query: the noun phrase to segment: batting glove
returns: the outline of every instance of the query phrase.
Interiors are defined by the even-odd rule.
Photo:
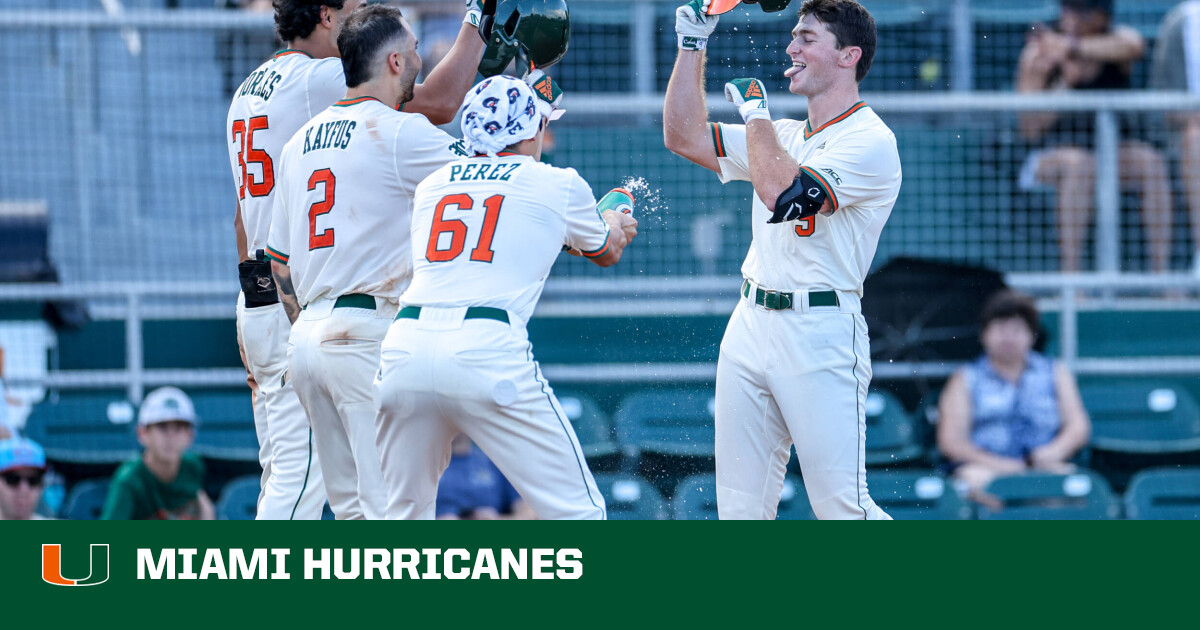
[[[463,23],[479,28],[485,15],[494,15],[495,9],[495,0],[466,0],[466,12],[464,16]]]
[[[558,119],[566,111],[562,108],[563,92],[557,83],[552,81],[551,77],[539,69],[534,69],[524,77],[524,81],[531,87],[539,99],[538,106],[541,115],[552,120]]]
[[[726,99],[738,106],[739,112],[746,123],[754,119],[771,119],[767,106],[765,91],[761,82],[754,78],[738,78],[727,83],[725,87]]]
[[[719,16],[709,15],[706,12],[709,7],[711,0],[693,0],[676,9],[676,30],[678,38],[678,47],[683,50],[701,51],[706,48],[708,39],[719,21]]]

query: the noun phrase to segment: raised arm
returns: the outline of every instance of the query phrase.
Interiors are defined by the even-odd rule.
[[[479,0],[469,0],[467,16],[450,51],[427,76],[425,81],[415,86],[413,100],[404,105],[404,111],[421,113],[435,125],[447,124],[455,118],[467,91],[473,85],[485,46],[478,30],[478,18],[471,15],[478,12]]]
[[[699,165],[719,173],[720,169],[708,124],[705,94],[705,51],[707,40],[719,18],[703,14],[708,2],[693,0],[677,9],[676,29],[678,36],[679,50],[675,66],[669,81],[664,106],[664,144],[668,150]]]

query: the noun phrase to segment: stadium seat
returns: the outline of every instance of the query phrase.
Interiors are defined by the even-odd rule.
[[[871,471],[867,478],[870,495],[877,505],[896,520],[959,520],[970,519],[972,515],[971,506],[961,499],[951,484],[944,478],[932,471]]]
[[[1088,470],[1081,470],[1076,473],[1065,475],[1035,474],[1004,477],[995,480],[988,486],[987,491],[1005,503],[999,511],[981,505],[978,511],[978,518],[985,520],[1101,520],[1114,519],[1119,516],[1120,508],[1107,481],[1095,472]]]
[[[81,464],[115,464],[136,457],[140,450],[135,433],[136,408],[121,395],[89,393],[62,393],[54,400],[48,400],[35,406],[27,420],[25,432],[28,437],[42,445],[48,458],[53,461]]]
[[[568,419],[572,424],[584,454],[587,458],[612,456],[619,454],[620,448],[614,437],[614,433],[611,421],[593,398],[568,390],[555,390],[555,395]]]
[[[675,520],[718,520],[717,496],[715,484],[715,473],[699,473],[686,478],[679,483],[672,501],[672,508]],[[777,520],[815,520],[816,518],[809,504],[806,491],[800,478],[790,474],[785,478],[777,513]]]
[[[190,392],[199,420],[193,452],[208,458],[250,462],[258,462],[259,447],[253,416],[252,400],[249,389],[234,391],[198,391]]]
[[[1200,468],[1164,468],[1143,471],[1134,476],[1124,495],[1126,518],[1140,520],[1200,520]]]
[[[216,515],[218,520],[254,520],[260,491],[260,477],[255,475],[248,475],[231,480],[225,485],[216,504]]]
[[[715,400],[712,388],[643,391],[629,396],[622,400],[616,419],[616,430],[621,446],[636,448],[637,452],[686,457],[712,457],[714,453],[714,424]]]
[[[910,462],[922,456],[923,450],[917,439],[912,417],[907,412],[900,401],[892,393],[882,390],[873,390],[868,393],[865,406],[866,424],[866,447],[865,462],[867,466],[883,466]]]
[[[666,520],[670,518],[666,503],[656,488],[645,480],[630,475],[609,473],[598,473],[594,475],[596,483],[605,499],[608,520]]]
[[[70,520],[100,520],[107,497],[110,479],[92,479],[77,483],[71,490],[63,504],[62,513],[62,518]]]
[[[1092,449],[1131,454],[1149,454],[1180,453],[1200,451],[1200,406],[1188,391],[1177,385],[1152,381],[1130,380],[1086,384],[1081,386],[1082,399],[1093,423],[1091,445]]]

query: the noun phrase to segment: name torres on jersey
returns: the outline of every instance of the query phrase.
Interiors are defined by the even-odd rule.
[[[270,69],[262,69],[254,72],[248,76],[239,89],[237,95],[238,97],[250,95],[259,97],[265,100],[269,100],[272,95],[277,84],[282,80],[284,76]]]
[[[306,154],[310,151],[328,149],[346,149],[351,141],[351,132],[358,126],[355,120],[337,120],[320,124],[306,130],[303,153]]]

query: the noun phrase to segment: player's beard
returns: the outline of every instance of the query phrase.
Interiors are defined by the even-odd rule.
[[[402,90],[400,104],[406,103],[412,100],[414,96],[415,83],[419,68],[407,70],[405,74],[401,78],[401,86]]]

